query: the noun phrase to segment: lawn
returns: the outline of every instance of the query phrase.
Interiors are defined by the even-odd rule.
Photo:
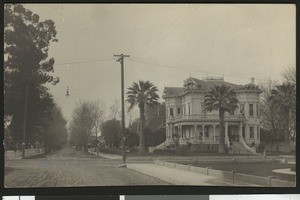
[[[193,166],[204,167],[209,167],[213,169],[225,171],[235,171],[241,173],[259,176],[265,176],[263,177],[273,176],[277,178],[277,179],[289,181],[294,182],[295,180],[295,175],[283,174],[272,172],[272,170],[276,169],[291,168],[295,165],[293,164],[287,164],[276,162],[247,163],[225,162],[227,163],[221,162],[212,162],[208,163],[200,162],[193,162],[189,163],[185,162],[179,162],[182,164],[189,164]]]

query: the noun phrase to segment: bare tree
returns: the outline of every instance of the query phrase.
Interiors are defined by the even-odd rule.
[[[291,96],[288,96],[283,102],[285,104],[289,103],[289,108],[282,109],[279,105],[275,103],[271,97],[272,95],[272,91],[277,90],[279,86],[280,86],[278,82],[270,80],[266,80],[263,82],[259,83],[260,87],[263,92],[260,98],[261,98],[262,105],[260,108],[261,124],[263,129],[271,134],[272,138],[282,138],[283,140],[284,132],[288,130],[290,134],[285,134],[286,137],[290,136],[291,140],[295,140],[296,134],[296,113],[295,94],[296,90],[292,86],[293,89],[289,92]],[[288,118],[283,113],[289,109],[289,115],[288,113],[289,118],[289,127],[284,129],[285,125],[285,122]],[[288,82],[284,83],[293,85],[292,82]],[[286,91],[282,93],[286,95],[289,93]],[[283,100],[283,97],[277,97],[282,100]]]
[[[296,138],[296,101],[293,102],[290,109],[290,136],[293,142]],[[291,66],[292,67],[289,67],[283,72],[282,77],[286,80],[284,81],[288,82],[296,87],[296,69],[295,67]],[[294,90],[294,97],[296,97],[296,88]]]
[[[110,111],[109,118],[112,119],[116,120],[120,120],[121,116],[120,105],[120,100],[118,98],[114,98],[112,101],[112,102],[110,106]]]
[[[274,89],[277,82],[275,82],[271,80],[266,80],[260,83],[259,84],[259,85],[263,92],[261,96],[259,97],[261,98],[262,106],[260,106],[260,110],[261,122],[262,126],[265,130],[269,131],[276,137],[277,137],[280,131],[280,127],[282,127],[282,125],[278,109],[269,99],[270,98],[272,89]]]
[[[104,120],[104,112],[103,105],[98,101],[80,101],[76,106],[72,114],[72,119],[70,125],[71,137],[72,143],[73,143],[78,147],[84,147],[84,150],[87,151],[87,147],[88,141],[93,132],[97,134],[100,129],[100,127]]]
[[[294,67],[289,67],[283,72],[282,76],[285,80],[285,81],[289,82],[294,85],[296,85],[296,68]]]

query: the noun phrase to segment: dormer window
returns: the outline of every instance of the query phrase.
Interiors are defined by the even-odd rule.
[[[194,84],[190,82],[188,83],[187,84],[187,88],[188,90],[193,89],[193,86]]]

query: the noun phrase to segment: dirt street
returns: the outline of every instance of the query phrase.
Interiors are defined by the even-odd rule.
[[[112,160],[104,158],[97,158],[94,156],[88,155],[81,151],[77,151],[71,147],[65,147],[65,148],[55,152],[42,158],[21,160],[5,160],[5,187],[9,188],[30,187],[61,187],[84,186],[110,186],[133,185],[166,185],[167,183],[158,179],[136,172],[126,168],[119,168],[118,165],[121,164],[121,160]]]

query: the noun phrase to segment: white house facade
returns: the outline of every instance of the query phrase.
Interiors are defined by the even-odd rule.
[[[225,82],[223,77],[215,78],[206,78],[202,80],[190,77],[184,81],[184,87],[165,87],[163,97],[165,99],[166,111],[166,141],[156,148],[161,148],[177,142],[181,145],[191,144],[195,150],[206,151],[210,151],[218,149],[220,128],[219,125],[219,114],[217,109],[211,112],[205,111],[204,99],[205,95],[209,92],[214,85],[220,86],[223,84],[234,89],[236,93],[236,97],[239,101],[238,108],[231,113],[226,113],[225,118],[225,144],[237,153],[246,153],[250,152],[254,153],[255,149],[253,147],[260,144],[260,126],[259,107],[260,105],[259,96],[262,92],[258,86],[254,84],[254,77],[250,83],[245,85],[238,85],[227,82]]]

